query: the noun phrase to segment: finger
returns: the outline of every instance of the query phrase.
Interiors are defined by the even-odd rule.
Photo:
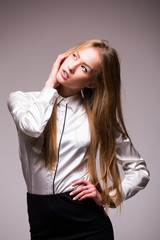
[[[52,71],[57,70],[58,70],[61,63],[67,56],[66,57],[62,56],[64,57],[61,56],[58,56],[56,60],[53,65],[52,70]]]
[[[80,200],[84,198],[84,197],[87,198],[84,196],[92,196],[92,189],[86,189],[88,190],[84,190],[78,194],[72,199],[75,200]]]
[[[74,196],[75,194],[77,198],[78,195],[78,198],[82,196],[82,195],[87,193],[96,192],[96,187],[95,189],[94,185],[90,185],[92,186],[83,186],[79,187],[75,190],[74,190],[70,193],[71,197],[73,195]]]
[[[57,57],[55,64],[56,63],[58,63],[62,61],[70,55],[70,52],[65,53],[61,54]]]
[[[90,198],[94,199],[94,197],[93,193],[89,193],[85,194],[77,200],[81,201],[85,199]]]
[[[52,70],[52,71],[56,73],[58,70],[60,66],[60,65],[64,59],[68,57],[70,54],[68,51],[67,53],[61,54],[59,55],[53,65]]]
[[[81,185],[79,184],[88,185],[92,184],[88,181],[83,179],[77,179],[79,180],[75,180],[72,184],[72,186]]]
[[[78,194],[78,193],[89,189],[88,188],[87,186],[80,186],[78,187],[70,193],[70,195],[74,195]]]
[[[89,191],[84,192],[84,194],[78,199],[81,200],[88,198],[92,198],[95,199],[97,195],[97,191],[95,187],[94,186],[91,188],[87,190]]]

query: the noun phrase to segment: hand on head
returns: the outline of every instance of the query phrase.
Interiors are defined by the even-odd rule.
[[[66,53],[60,54],[57,58],[52,67],[52,69],[48,79],[45,84],[45,87],[57,88],[60,84],[57,79],[57,74],[60,67],[65,58],[67,58],[70,54],[70,52],[68,52]]]

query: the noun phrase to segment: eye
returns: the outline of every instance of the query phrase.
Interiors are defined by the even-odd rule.
[[[77,58],[76,54],[73,53],[72,55],[74,59],[78,59]]]
[[[87,68],[85,66],[81,66],[83,71],[86,72],[87,72]]]

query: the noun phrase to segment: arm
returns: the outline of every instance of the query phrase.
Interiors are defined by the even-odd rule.
[[[9,110],[11,113],[16,125],[18,129],[19,130],[28,135],[32,137],[39,137],[43,131],[50,117],[52,112],[53,106],[57,97],[58,97],[58,93],[56,89],[59,84],[56,77],[61,63],[70,53],[64,54],[58,55],[58,57],[53,65],[51,72],[48,79],[45,84],[45,86],[42,91],[38,94],[39,93],[24,93],[20,91],[15,92],[10,94],[8,100],[8,106]]]
[[[24,93],[20,91],[15,92],[10,94],[7,102],[9,110],[13,118],[18,129],[19,130],[28,135],[32,137],[39,137],[43,131],[50,117],[52,112],[53,106],[58,95],[57,90],[56,90],[52,88],[46,87],[39,93]]]
[[[121,133],[116,133],[116,154],[117,162],[121,165],[125,175],[123,180],[122,183],[122,201],[128,199],[133,196],[139,191],[143,189],[147,184],[150,179],[150,174],[148,170],[145,162],[143,159],[136,150],[129,139],[128,138],[124,138]],[[115,203],[115,206],[117,206],[117,203]]]
[[[129,139],[122,136],[122,134],[117,132],[116,135],[116,158],[118,163],[121,164],[123,170],[125,174],[124,178],[122,182],[122,201],[123,201],[133,196],[139,191],[143,189],[147,184],[150,179],[150,175],[145,162],[141,157],[134,147]],[[83,185],[72,191],[70,195],[76,195],[73,200],[82,200],[89,197],[93,198],[97,205],[101,206],[104,204],[101,195],[95,187],[95,186],[88,181],[87,181],[83,179],[80,179],[75,181],[72,185],[73,186]],[[118,206],[118,202],[115,201],[110,203],[110,208],[114,208]],[[110,197],[111,196],[115,195],[115,191],[111,191],[113,192],[110,192]]]

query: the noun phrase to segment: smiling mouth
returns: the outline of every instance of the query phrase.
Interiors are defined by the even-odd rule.
[[[69,77],[69,76],[68,72],[63,69],[62,68],[61,74],[63,78],[67,80]]]

